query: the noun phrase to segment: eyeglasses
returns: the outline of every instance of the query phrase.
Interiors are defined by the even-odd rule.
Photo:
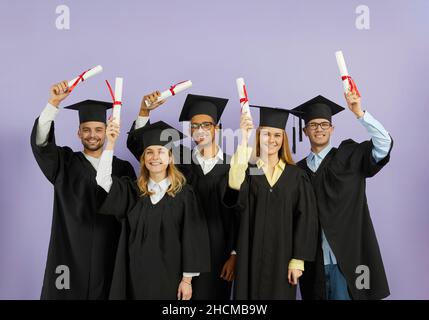
[[[210,122],[204,122],[202,123],[191,123],[190,127],[191,127],[192,130],[199,130],[197,129],[201,128],[206,131],[210,130],[214,125],[214,123]]]
[[[332,126],[330,122],[323,122],[319,123],[313,122],[312,123],[308,123],[306,126],[306,128],[309,128],[311,130],[318,130],[316,129],[320,126],[322,130],[327,130]]]

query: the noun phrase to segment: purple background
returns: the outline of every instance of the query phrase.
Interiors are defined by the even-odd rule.
[[[355,79],[363,98],[363,106],[381,121],[394,138],[395,144],[390,163],[379,175],[368,181],[368,200],[387,272],[393,299],[429,299],[428,215],[427,132],[428,120],[424,111],[428,106],[428,61],[429,1],[363,1],[243,1],[205,1],[197,0],[175,1],[0,1],[1,72],[0,81],[1,110],[4,115],[0,129],[1,148],[0,159],[0,299],[37,299],[40,293],[50,233],[52,211],[53,189],[36,165],[29,144],[30,131],[34,121],[47,102],[50,85],[64,79],[69,80],[86,68],[101,64],[106,71],[77,88],[63,105],[89,98],[111,100],[103,80],[113,83],[115,75],[124,77],[123,133],[136,116],[142,95],[184,79],[192,79],[194,86],[191,92],[231,98],[223,119],[224,127],[238,128],[239,118],[235,79],[240,76],[245,78],[251,102],[290,108],[320,93],[345,105],[334,52],[343,50],[349,70]],[[81,146],[76,134],[78,124],[76,114],[62,109],[56,123],[57,143],[80,150]],[[368,138],[366,132],[348,110],[335,118],[336,129],[333,145],[348,137],[360,141]],[[186,94],[172,98],[152,115],[155,120],[163,119],[180,128],[177,119]],[[56,5],[67,4],[71,12],[71,29],[63,31],[55,29]],[[359,30],[355,27],[356,7],[361,4],[370,6],[370,30]],[[117,149],[118,156],[135,162],[125,147],[126,134],[122,134]],[[308,153],[309,145],[307,141],[298,146],[297,161]]]

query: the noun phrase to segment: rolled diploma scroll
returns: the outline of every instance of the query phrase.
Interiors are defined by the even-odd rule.
[[[191,87],[192,87],[192,83],[190,80],[186,80],[188,81],[181,82],[174,85],[170,87],[171,88],[162,92],[160,97],[158,97],[157,102],[164,100]],[[145,103],[147,107],[150,107],[151,103],[150,102],[146,100]]]
[[[87,79],[100,73],[104,70],[103,69],[101,65],[99,65],[85,72],[82,76],[83,80],[87,80]],[[79,81],[75,84],[77,84],[82,81],[79,76],[70,81],[68,83],[69,88],[71,88],[76,81]]]
[[[115,117],[115,122],[120,123],[120,118],[122,103],[123,82],[123,78],[117,77],[116,76],[115,83],[115,91],[114,98],[116,103],[114,104],[113,109],[113,113],[112,115],[114,119]]]
[[[236,81],[237,88],[241,106],[241,112],[244,113],[248,113],[249,116],[251,116],[250,112],[249,103],[246,90],[245,87],[244,79],[242,78],[237,78]]]
[[[244,80],[243,78],[237,78],[236,81],[237,88],[241,106],[241,113],[247,113],[247,115],[252,119],[250,111],[248,98]],[[250,130],[247,135],[247,139],[249,139],[251,134]]]
[[[338,51],[336,52],[335,53],[337,62],[339,70],[340,70],[341,77],[348,76],[349,76],[348,70],[347,69],[342,51]],[[345,80],[342,80],[344,92],[347,93],[351,90],[350,85],[348,79],[343,79]]]

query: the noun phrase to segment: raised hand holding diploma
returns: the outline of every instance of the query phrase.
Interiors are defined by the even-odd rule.
[[[50,97],[48,102],[53,106],[58,108],[60,103],[70,94],[70,91],[68,86],[68,82],[64,80],[64,81],[61,82],[53,85],[50,90]]]
[[[119,137],[120,133],[120,125],[116,120],[115,118],[108,120],[106,131],[107,142],[105,150],[114,150],[115,145],[118,137]]]
[[[78,76],[72,80],[68,81],[68,85],[70,93],[74,90],[74,89],[79,83],[84,81],[90,78],[91,77],[96,75],[102,72],[103,70],[102,66],[100,65],[99,65],[95,67],[87,70],[82,73]]]
[[[160,100],[159,98],[162,94],[158,91],[156,91],[144,96],[142,100],[139,115],[144,117],[149,116],[150,111],[154,110],[160,106],[165,103],[165,100]],[[151,105],[148,108],[147,104]]]
[[[356,116],[358,118],[363,117],[364,113],[361,106],[361,97],[358,92],[354,91],[350,91],[350,92],[344,94],[345,97],[349,108]]]
[[[115,92],[113,95],[113,91],[108,81],[106,80],[107,85],[113,101],[113,115],[112,115],[115,120],[115,122],[119,124],[120,122],[120,118],[122,103],[123,82],[123,78],[117,77],[115,80]]]
[[[338,51],[335,53],[337,62],[343,84],[343,89],[346,94],[352,91],[356,92],[360,97],[360,94],[354,81],[350,75],[349,74],[347,69],[342,51]]]
[[[183,81],[176,84],[172,86],[167,90],[163,91],[158,98],[159,99],[155,102],[159,102],[168,98],[175,95],[180,92],[190,88],[191,86],[192,88],[192,82],[189,80],[186,81]],[[155,108],[152,108],[151,101],[145,101],[146,107],[150,110]]]
[[[246,146],[247,148],[247,146],[251,131],[254,127],[252,118],[249,115],[249,113],[242,113],[240,119],[240,127],[242,134],[242,138],[241,145]]]

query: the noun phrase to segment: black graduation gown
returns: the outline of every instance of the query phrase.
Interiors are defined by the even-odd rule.
[[[52,224],[50,241],[41,297],[41,299],[107,299],[110,287],[117,245],[120,232],[120,225],[113,217],[96,215],[97,205],[97,194],[96,171],[91,164],[81,152],[74,152],[68,147],[60,147],[56,145],[54,133],[54,122],[51,127],[47,146],[41,147],[36,145],[37,118],[31,134],[31,147],[36,160],[44,175],[54,186],[54,199]],[[135,174],[131,164],[114,157],[112,175],[121,176],[127,176],[135,179]],[[57,290],[56,281],[61,274],[56,274],[56,268],[62,265],[67,266],[70,272],[70,289]]]
[[[292,258],[308,261],[314,261],[317,242],[317,213],[315,197],[308,177],[303,170],[294,165],[287,165],[275,185],[271,187],[262,169],[258,169],[254,166],[249,166],[246,177],[239,192],[228,188],[224,198],[226,204],[231,205],[238,204],[241,210],[240,228],[238,240],[237,269],[234,291],[235,298],[241,300],[250,300],[261,299],[265,300],[290,299],[296,299],[296,286],[289,285],[288,278],[288,265]],[[255,170],[259,173],[255,175],[249,174],[250,169]]]
[[[297,164],[307,171],[315,191],[319,215],[319,222],[336,257],[338,265],[347,282],[350,295],[354,299],[381,299],[387,297],[390,293],[384,268],[379,248],[369,212],[365,190],[366,186],[366,178],[374,176],[389,160],[390,154],[376,164],[372,156],[373,145],[371,141],[357,143],[350,139],[342,142],[338,148],[332,148],[322,162],[318,169],[314,174],[307,166],[305,158]],[[306,263],[305,267],[306,271],[301,282],[301,291],[304,299],[326,299],[326,293],[323,254],[321,247],[321,237],[319,232],[319,241],[317,257],[315,263]],[[356,268],[361,265],[368,266],[370,273],[370,289],[358,289],[355,284],[357,278],[361,273],[356,273]]]
[[[176,162],[181,162],[177,164],[178,169],[183,173],[188,182],[193,188],[197,197],[200,209],[205,215],[209,232],[211,265],[210,269],[210,273],[201,273],[199,277],[194,277],[192,282],[193,288],[193,300],[229,300],[231,296],[232,282],[228,282],[220,278],[220,276],[223,266],[230,256],[232,250],[236,250],[236,242],[238,234],[238,216],[236,208],[229,208],[224,205],[222,201],[223,194],[227,188],[230,158],[227,154],[223,154],[223,161],[217,163],[213,169],[205,175],[197,159],[193,157],[190,149],[181,145],[173,149]],[[133,135],[129,134],[127,142],[127,146],[133,154],[135,149],[134,144],[139,144],[139,141],[135,141]],[[134,131],[134,124],[130,131]]]
[[[152,204],[149,196],[142,196],[135,181],[125,178],[120,179],[113,176],[113,184],[100,209],[100,213],[115,216],[122,221],[122,231],[116,259],[115,268],[110,295],[109,299],[168,300],[177,300],[177,291],[183,272],[208,272],[210,267],[208,233],[205,218],[198,210],[196,198],[191,186],[187,185],[173,198],[167,194],[156,204]]]
[[[193,279],[193,300],[229,300],[231,296],[232,283],[220,278],[221,271],[226,261],[230,258],[232,250],[236,250],[236,243],[238,235],[238,214],[236,209],[225,206],[222,200],[223,195],[227,187],[229,170],[230,157],[223,153],[223,161],[219,161],[210,172],[205,175],[197,159],[193,157],[192,164],[182,164],[178,165],[179,170],[184,174],[188,182],[194,188],[200,208],[205,215],[207,222],[209,232],[211,264],[211,273],[203,273]],[[182,156],[191,152],[188,148],[180,148]]]

